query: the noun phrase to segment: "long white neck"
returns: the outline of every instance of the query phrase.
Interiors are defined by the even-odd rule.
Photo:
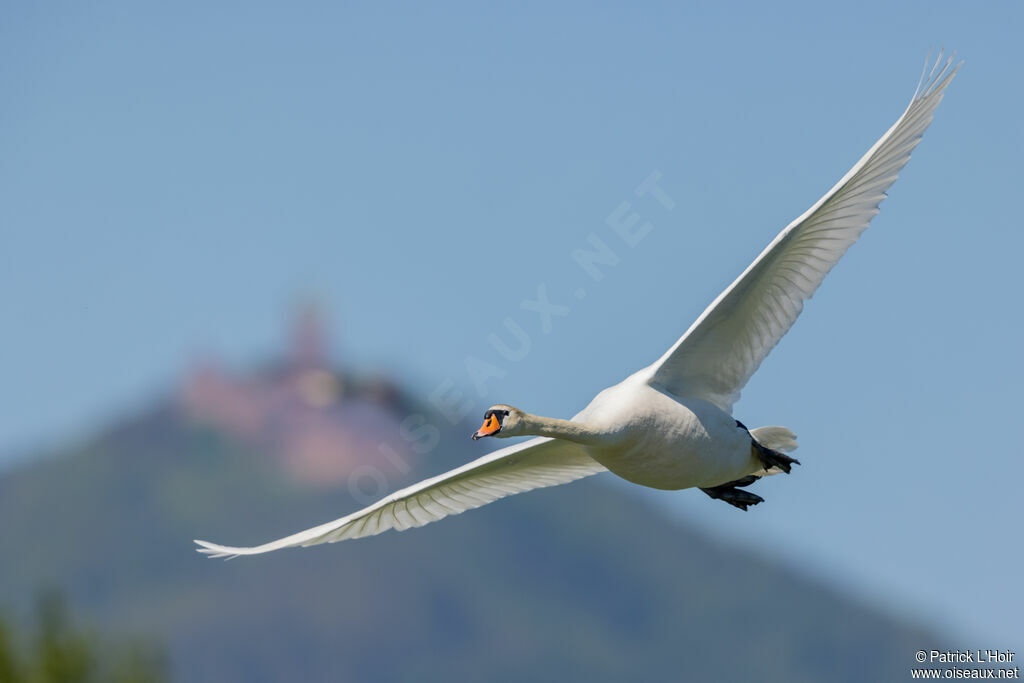
[[[553,437],[587,445],[599,445],[605,441],[605,435],[595,430],[585,423],[571,421],[528,414],[523,415],[521,432],[526,435]]]

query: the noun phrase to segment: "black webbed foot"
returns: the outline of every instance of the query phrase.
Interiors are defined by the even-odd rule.
[[[761,497],[739,487],[749,486],[760,478],[754,475],[749,476],[713,487],[704,488],[700,489],[713,499],[722,500],[746,512],[748,506],[759,504],[765,500]]]
[[[755,454],[761,462],[766,470],[777,468],[788,474],[791,472],[791,468],[793,464],[800,465],[799,461],[779,451],[766,447],[753,440],[752,445]]]

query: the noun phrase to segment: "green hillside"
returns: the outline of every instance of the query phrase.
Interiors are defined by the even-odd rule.
[[[805,578],[669,520],[653,508],[598,477],[561,488],[529,493],[417,530],[227,562],[208,560],[193,551],[193,537],[238,544],[259,543],[339,516],[357,507],[344,486],[328,489],[290,483],[272,458],[184,418],[169,404],[117,426],[77,448],[28,463],[0,477],[0,611],[24,615],[36,591],[49,587],[66,592],[76,612],[99,623],[104,630],[164,642],[175,681],[292,681],[635,680],[840,681],[905,680],[915,650],[940,644],[938,637],[865,607]],[[446,433],[441,447],[418,463],[412,478],[435,473],[482,453],[465,438],[469,428]]]

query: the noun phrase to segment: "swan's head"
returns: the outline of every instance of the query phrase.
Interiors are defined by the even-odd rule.
[[[501,438],[518,435],[523,423],[524,413],[518,409],[508,405],[499,404],[493,406],[486,411],[483,424],[471,437],[475,440],[489,436]]]

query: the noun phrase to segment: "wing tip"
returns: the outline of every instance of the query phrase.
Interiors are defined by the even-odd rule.
[[[196,551],[212,559],[217,558],[222,558],[229,560],[239,556],[246,549],[223,546],[194,538],[194,542],[199,546]]]
[[[927,56],[920,80],[912,101],[917,101],[929,98],[942,92],[963,64],[964,60],[954,63],[957,52],[951,52],[946,58],[944,47],[939,53],[929,72],[928,66],[931,62],[930,51]]]

